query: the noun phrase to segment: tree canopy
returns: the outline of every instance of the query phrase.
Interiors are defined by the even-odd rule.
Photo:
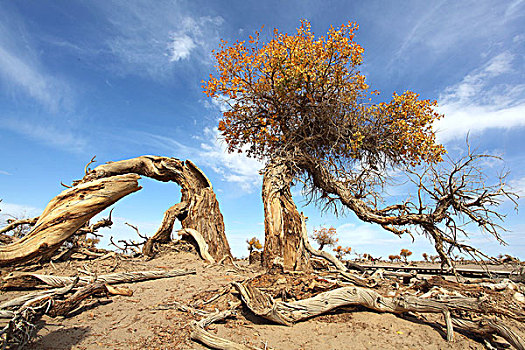
[[[358,161],[373,164],[380,162],[401,163],[437,162],[445,152],[443,146],[435,144],[432,122],[441,117],[434,109],[436,102],[419,98],[419,94],[409,91],[400,94],[394,93],[390,102],[372,103],[372,97],[378,91],[371,91],[363,75],[358,69],[362,62],[363,48],[354,41],[357,24],[350,22],[337,29],[332,27],[325,36],[314,37],[309,22],[303,20],[295,35],[280,33],[275,28],[272,39],[262,44],[259,32],[247,42],[243,41],[230,45],[223,40],[219,51],[215,51],[217,76],[212,75],[203,85],[206,95],[215,98],[222,98],[229,106],[219,123],[219,128],[231,152],[247,149],[248,155],[260,158],[271,159],[275,157],[302,154],[348,166]]]

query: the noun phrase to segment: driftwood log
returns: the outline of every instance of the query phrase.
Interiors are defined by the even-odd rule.
[[[216,261],[227,255],[231,256],[230,248],[225,233],[223,218],[211,183],[202,171],[189,160],[184,161],[174,158],[154,156],[141,156],[136,158],[103,164],[88,172],[81,182],[87,182],[116,175],[131,174],[136,174],[148,177],[163,182],[176,182],[181,188],[181,202],[174,205],[165,212],[162,223],[156,232],[143,247],[143,254],[152,255],[155,242],[170,242],[175,219],[180,219],[182,228],[195,229],[200,233],[208,245],[210,254]]]
[[[37,262],[50,257],[59,247],[91,218],[123,197],[140,189],[138,182],[139,176],[135,174],[127,174],[98,179],[80,184],[64,191],[50,201],[31,231],[21,239],[10,244],[0,246],[0,266],[28,263],[32,261]]]

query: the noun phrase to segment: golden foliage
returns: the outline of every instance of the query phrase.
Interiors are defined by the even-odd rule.
[[[245,242],[248,244],[248,248],[249,252],[252,252],[254,249],[259,250],[263,248],[262,244],[260,242],[256,237],[253,237]]]
[[[357,69],[362,63],[364,49],[353,40],[358,24],[350,22],[337,28],[331,27],[326,35],[315,37],[308,21],[303,20],[295,35],[291,35],[274,30],[272,38],[267,43],[263,43],[258,32],[246,42],[238,41],[231,45],[223,41],[219,50],[215,52],[217,75],[203,82],[204,91],[209,97],[222,99],[230,106],[223,114],[218,127],[228,145],[229,150],[241,152],[244,146],[248,146],[248,155],[261,158],[269,157],[291,145],[319,158],[343,159],[362,159],[367,152],[376,152],[388,156],[391,161],[415,164],[425,161],[432,162],[440,161],[445,148],[436,144],[431,122],[442,117],[433,110],[437,101],[421,100],[418,94],[408,91],[399,95],[395,92],[390,102],[372,103],[372,96],[378,91],[370,91],[364,75]]]
[[[336,253],[336,257],[339,259],[342,259],[345,255],[349,255],[351,253],[352,249],[351,247],[347,247],[338,246],[332,250]]]

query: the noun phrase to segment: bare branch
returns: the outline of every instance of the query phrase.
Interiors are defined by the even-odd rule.
[[[97,155],[93,156],[91,160],[87,163],[84,170],[86,175],[91,171],[91,169],[87,167],[93,163],[96,162],[96,156]]]

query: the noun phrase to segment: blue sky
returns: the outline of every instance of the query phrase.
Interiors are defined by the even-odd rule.
[[[363,71],[367,74],[369,84],[386,96],[409,89],[420,93],[425,98],[437,99],[446,117],[436,125],[439,138],[454,156],[463,152],[468,131],[472,146],[484,152],[503,156],[511,174],[508,180],[517,192],[525,194],[525,1],[269,1],[32,1],[2,1],[0,6],[0,193],[2,214],[37,216],[50,199],[64,189],[59,185],[82,177],[85,164],[95,155],[100,162],[112,161],[148,154],[190,159],[204,170],[214,185],[225,220],[227,234],[235,256],[246,255],[245,240],[253,235],[263,239],[263,211],[260,197],[261,179],[258,174],[261,164],[241,155],[225,153],[215,131],[221,108],[202,93],[201,80],[214,72],[211,51],[217,48],[220,40],[243,40],[264,25],[263,38],[269,36],[273,28],[292,34],[302,18],[310,20],[314,33],[325,34],[330,25],[338,26],[351,20],[360,24],[356,39],[365,49]],[[300,208],[309,218],[309,229],[323,225],[337,227],[341,244],[351,246],[358,252],[386,256],[408,247],[418,259],[422,252],[434,253],[424,237],[416,237],[416,242],[398,238],[380,228],[359,222],[352,214],[339,219],[329,214],[320,215],[316,207]],[[163,211],[180,199],[178,186],[143,179],[144,189],[118,202],[115,211],[116,225],[104,235],[126,238],[134,238],[134,232],[122,223],[127,222],[138,226],[142,233],[152,234],[161,220]],[[502,210],[509,213],[505,225],[511,231],[503,235],[510,245],[503,248],[485,235],[473,234],[470,241],[490,254],[509,253],[525,259],[525,216],[512,210],[510,203],[504,203]],[[299,189],[293,189],[299,207],[302,203]]]

